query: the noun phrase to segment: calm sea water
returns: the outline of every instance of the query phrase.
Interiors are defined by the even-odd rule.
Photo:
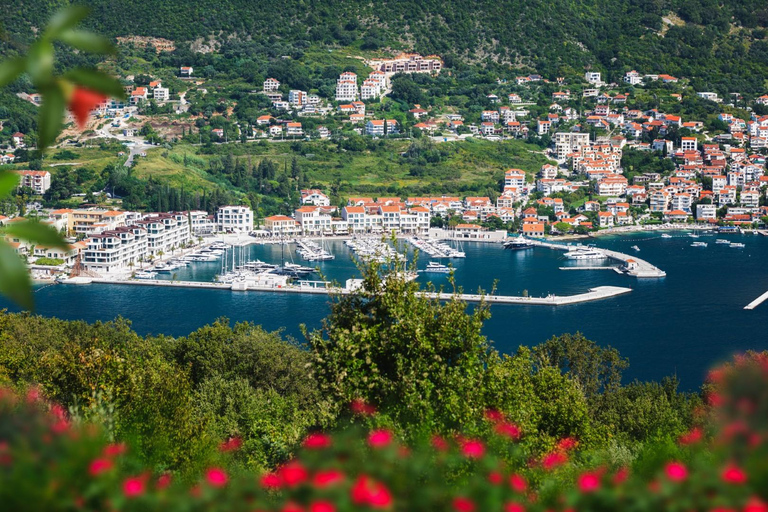
[[[557,268],[566,264],[561,252],[542,249],[512,252],[503,250],[500,245],[465,243],[466,260],[453,260],[457,282],[467,291],[490,290],[496,281],[498,294],[520,295],[525,290],[532,295],[580,293],[600,284],[632,287],[632,293],[606,300],[561,307],[494,305],[484,332],[501,352],[512,353],[521,345],[535,345],[556,334],[579,331],[602,345],[611,345],[631,360],[627,378],[646,380],[676,374],[685,388],[692,389],[699,385],[710,366],[738,351],[768,349],[768,302],[749,312],[742,308],[768,289],[768,237],[749,235],[716,235],[747,244],[743,250],[713,243],[716,237],[703,235],[697,240],[709,242],[708,248],[689,247],[693,239],[677,233],[670,240],[651,233],[639,235],[603,237],[594,242],[599,246],[633,254],[632,245],[640,246],[639,256],[667,271],[667,278],[656,280],[639,280],[607,271],[564,271]],[[296,294],[180,289],[112,285],[60,286],[43,287],[36,292],[37,313],[66,319],[109,320],[119,315],[130,319],[136,332],[184,335],[224,315],[234,321],[252,321],[270,330],[282,329],[285,334],[301,339],[299,324],[317,328],[329,310],[328,297]],[[317,264],[327,278],[342,281],[358,273],[346,247],[340,242],[326,243],[337,259]],[[220,270],[221,263],[210,262],[179,270],[177,279],[208,281]],[[250,246],[247,257],[279,264],[281,257],[281,246]],[[447,284],[447,277],[433,274],[419,278],[420,282],[430,279],[437,285]],[[291,246],[285,248],[286,259],[297,258]],[[429,259],[422,257],[418,266],[423,268]]]

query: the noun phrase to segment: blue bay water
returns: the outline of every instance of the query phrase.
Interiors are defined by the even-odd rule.
[[[632,293],[606,300],[560,307],[495,305],[483,331],[500,351],[511,354],[521,345],[535,345],[556,334],[579,331],[600,344],[613,346],[631,361],[625,379],[651,380],[676,373],[686,390],[699,387],[709,367],[738,351],[768,349],[768,339],[765,334],[768,317],[768,302],[749,312],[742,307],[768,290],[768,237],[749,235],[716,235],[747,244],[743,250],[713,243],[716,237],[703,235],[697,240],[709,242],[708,248],[689,247],[693,239],[678,233],[665,240],[657,234],[645,234],[603,237],[592,241],[599,246],[633,254],[631,246],[638,245],[642,251],[637,255],[667,271],[667,278],[656,280],[639,280],[609,271],[564,271],[557,268],[568,264],[559,250],[504,251],[500,245],[463,243],[468,258],[454,261],[456,281],[467,291],[490,290],[496,282],[498,294],[518,295],[575,294],[600,285],[632,287]],[[141,334],[185,335],[223,315],[234,321],[250,321],[301,340],[300,323],[314,329],[329,312],[329,297],[314,295],[92,284],[84,286],[59,285],[40,288],[35,295],[38,314],[66,319],[110,320],[120,315],[131,320],[133,328]],[[358,272],[343,242],[325,242],[337,259],[310,265],[319,266],[326,277],[342,282]],[[177,271],[177,279],[208,281],[220,270],[221,262],[205,262]],[[281,246],[256,244],[245,249],[248,258],[280,263]],[[446,275],[421,275],[420,281],[432,280],[437,286],[448,284]],[[292,245],[285,248],[285,259],[296,258]],[[422,269],[429,259],[423,254],[418,265]]]

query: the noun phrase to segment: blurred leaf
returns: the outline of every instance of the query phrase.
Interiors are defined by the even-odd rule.
[[[125,97],[125,90],[118,80],[107,74],[94,69],[79,68],[71,71],[64,75],[65,78],[77,84],[97,92],[100,92],[112,97],[120,99]]]
[[[33,309],[33,302],[31,280],[25,264],[9,244],[0,239],[0,293],[6,296],[18,304],[26,309]]]
[[[57,38],[65,31],[72,28],[85,18],[89,12],[88,8],[84,6],[73,6],[68,8],[58,11],[50,20],[46,28],[45,37],[52,38]]]
[[[19,175],[11,172],[4,171],[0,171],[0,198],[5,196],[11,192],[18,184],[20,177]]]
[[[110,53],[114,50],[108,39],[88,31],[76,30],[67,30],[58,35],[58,39],[63,42],[70,45],[79,50],[96,53]]]
[[[37,222],[28,221],[24,222],[20,222],[9,225],[4,229],[4,233],[21,239],[50,247],[54,247],[66,250],[69,250],[69,245],[57,230],[50,226]]]
[[[0,63],[0,88],[12,82],[24,71],[26,64],[25,60],[21,57],[14,58],[8,59]]]
[[[38,130],[38,148],[41,152],[53,143],[61,130],[65,107],[65,102],[61,88],[54,86],[40,92],[43,94],[43,101],[39,111]]]
[[[34,84],[39,88],[42,84],[46,84],[50,82],[52,77],[54,61],[54,49],[51,43],[45,40],[40,40],[33,44],[29,51],[26,68]]]

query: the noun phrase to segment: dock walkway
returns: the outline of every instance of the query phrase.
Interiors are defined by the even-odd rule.
[[[599,286],[580,294],[564,296],[551,295],[544,297],[487,295],[473,294],[432,293],[422,292],[425,297],[449,300],[454,297],[467,302],[479,302],[483,300],[492,304],[543,305],[554,306],[567,305],[609,298],[631,292],[631,288],[608,286]],[[348,294],[353,291],[345,288],[301,286],[290,286],[276,287],[250,284],[233,287],[233,284],[208,282],[148,280],[122,280],[95,278],[89,282],[104,284],[183,288],[217,289],[224,290],[288,293],[322,294],[329,295],[333,293]]]
[[[602,252],[609,258],[624,263],[623,273],[638,278],[658,278],[665,277],[666,273],[662,270],[646,261],[635,256],[601,248],[597,249]],[[557,244],[533,239],[529,239],[536,247],[544,247],[556,250],[568,251],[580,247],[577,245],[573,245]]]
[[[746,310],[750,310],[754,309],[766,300],[768,299],[768,291],[767,291],[751,302],[746,306],[743,308]]]

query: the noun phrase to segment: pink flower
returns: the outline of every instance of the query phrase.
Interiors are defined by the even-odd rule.
[[[145,487],[144,479],[139,477],[130,477],[124,481],[123,486],[123,492],[125,496],[129,498],[133,498],[141,495],[144,493]]]
[[[518,493],[522,493],[526,491],[527,487],[527,482],[524,477],[518,474],[512,474],[509,481],[511,487],[514,491]]]
[[[612,480],[615,485],[619,485],[626,481],[629,475],[628,468],[622,467],[615,473]]]
[[[219,451],[224,452],[230,452],[238,450],[242,445],[242,440],[237,437],[233,437],[223,442],[219,446]]]
[[[446,440],[439,436],[437,434],[431,438],[431,443],[434,448],[439,451],[448,451],[449,446]]]
[[[453,501],[453,510],[456,512],[474,512],[476,509],[474,502],[467,498],[463,497],[456,497]]]
[[[109,471],[113,467],[113,463],[109,460],[105,459],[96,459],[92,461],[89,467],[89,472],[91,476],[97,476],[103,473]]]
[[[363,400],[359,398],[352,400],[350,405],[352,412],[359,415],[370,416],[376,413],[376,408]]]
[[[278,471],[282,482],[291,487],[295,486],[307,480],[308,476],[308,471],[302,464],[297,461],[293,461],[281,467]]]
[[[703,437],[703,430],[699,427],[694,427],[688,432],[680,436],[679,443],[683,445],[689,445],[698,443]]]
[[[319,502],[315,502],[310,505],[309,512],[335,512],[336,508],[333,503],[325,501],[321,501]]]
[[[274,489],[278,488],[282,486],[282,481],[279,475],[275,473],[267,473],[260,478],[260,482],[261,486],[267,489]]]
[[[125,443],[113,443],[106,446],[103,451],[104,456],[111,458],[119,456],[125,454],[127,451],[127,447]]]
[[[742,512],[768,512],[768,505],[759,498],[754,496],[749,499]]]
[[[488,476],[488,480],[491,484],[496,485],[498,485],[502,483],[503,479],[502,474],[496,471],[491,471]]]
[[[207,470],[205,477],[208,484],[216,488],[220,488],[226,485],[229,479],[227,473],[223,469],[217,468],[211,468]]]
[[[504,512],[525,512],[525,507],[521,504],[513,502],[509,503],[507,503],[504,507]]]
[[[688,471],[686,467],[682,463],[676,462],[669,462],[665,467],[665,473],[668,479],[674,482],[681,482],[685,480],[688,475]]]
[[[561,450],[566,451],[573,449],[577,444],[576,440],[570,437],[567,437],[560,440],[557,445],[557,448]]]
[[[314,476],[312,480],[313,485],[318,488],[323,488],[331,486],[344,480],[344,474],[340,471],[332,469],[330,470],[322,471],[318,471]]]
[[[599,489],[600,485],[600,478],[598,474],[592,472],[588,472],[583,474],[578,477],[577,483],[579,490],[583,493],[590,493],[595,491]]]
[[[512,440],[519,440],[521,433],[521,431],[519,427],[513,423],[505,422],[501,422],[496,425],[494,429],[497,434],[507,437]]]
[[[390,491],[381,483],[375,481],[366,475],[360,475],[351,488],[351,497],[354,504],[359,505],[367,505],[374,509],[379,508],[388,508],[392,503],[392,497]]]
[[[487,409],[484,414],[486,420],[495,423],[501,422],[505,420],[503,413],[497,410],[493,409]]]
[[[558,452],[551,452],[543,457],[542,462],[542,466],[547,470],[551,470],[566,463],[569,460],[566,454]]]
[[[393,436],[390,430],[382,429],[378,429],[370,432],[368,436],[368,443],[371,447],[376,448],[380,448],[388,445],[392,440]]]
[[[305,439],[303,443],[303,447],[309,449],[322,449],[329,448],[332,444],[332,438],[325,434],[316,432],[308,435]]]
[[[485,452],[485,446],[481,441],[477,440],[470,440],[472,439],[462,441],[461,446],[461,450],[463,455],[468,458],[473,458],[477,459],[482,458]]]
[[[280,512],[304,512],[302,507],[294,502],[290,502],[283,506],[283,507]]]
[[[168,473],[164,473],[158,477],[156,484],[156,488],[160,490],[166,489],[170,486],[172,482],[172,476]]]
[[[721,475],[722,480],[726,483],[736,485],[741,485],[746,483],[747,479],[747,475],[742,469],[735,465],[731,464],[724,469]]]

